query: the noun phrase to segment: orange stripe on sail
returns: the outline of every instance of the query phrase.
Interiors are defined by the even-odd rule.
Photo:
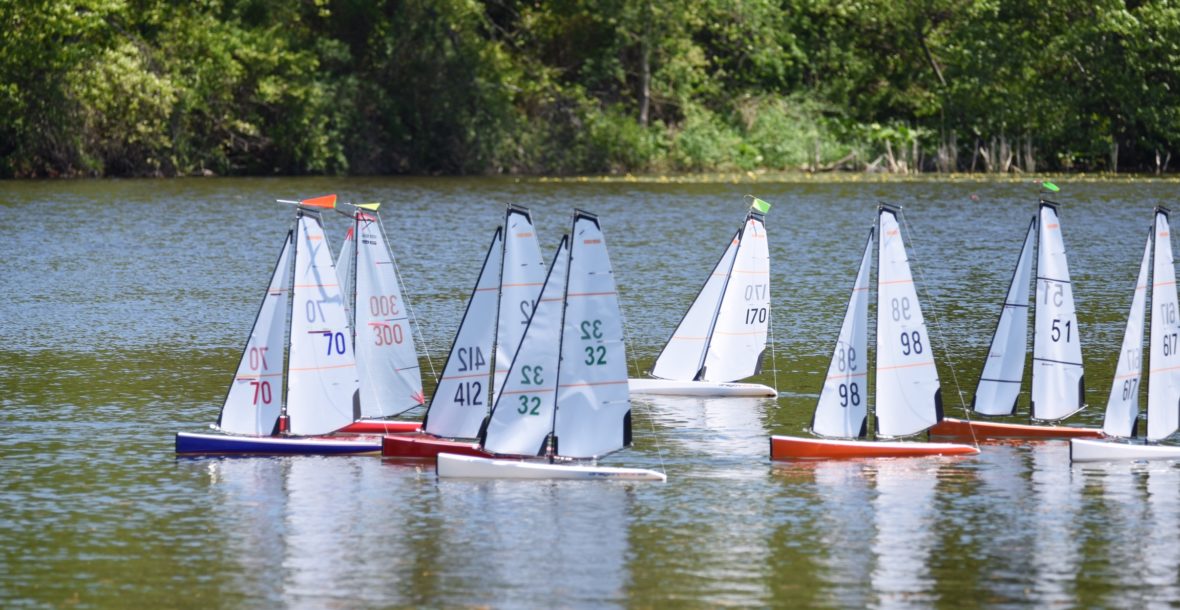
[[[909,279],[905,279],[882,281],[878,280],[878,285],[902,284],[909,283],[913,283],[913,278]]]
[[[673,335],[672,338],[674,340],[704,340],[707,338],[703,336],[700,337],[692,336],[683,336]]]
[[[1173,366],[1169,367],[1165,367],[1156,369],[1150,369],[1148,373],[1166,372],[1180,369],[1180,366]]]
[[[1055,229],[1059,228],[1059,224],[1053,223],[1055,224],[1048,224],[1044,226],[1049,229]]]
[[[485,377],[489,374],[485,373],[478,373],[462,375],[444,375],[441,380],[459,379],[463,379],[479,377]]]
[[[291,367],[288,371],[294,372],[298,372],[322,370],[349,368],[354,368],[356,363],[349,363],[347,364],[317,367],[303,367],[301,368]]]
[[[844,373],[831,375],[827,376],[827,379],[838,379],[842,378],[863,377],[867,375],[866,371],[861,373]]]
[[[1131,378],[1140,377],[1140,372],[1135,372],[1133,373],[1128,373],[1123,375],[1119,375],[1114,378],[1115,380]]]
[[[282,377],[281,371],[276,373],[258,374],[254,374],[240,375],[235,377],[235,381],[246,381],[255,379],[259,379],[265,377]]]
[[[621,381],[588,382],[569,384],[561,384],[558,386],[562,388],[579,387],[584,387],[608,385],[627,384],[628,380],[623,380]]]
[[[524,390],[503,390],[500,394],[536,394],[553,391],[556,388],[550,387],[537,387],[539,388]]]
[[[919,367],[928,366],[933,366],[935,362],[931,361],[922,362],[909,364],[889,366],[887,367],[883,367],[877,366],[877,372],[898,369]]]
[[[1177,283],[1174,279],[1173,281],[1154,283],[1153,286],[1156,287],[1174,285]]]

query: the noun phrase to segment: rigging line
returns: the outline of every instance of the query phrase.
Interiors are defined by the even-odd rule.
[[[413,325],[413,330],[417,330],[419,345],[427,361],[433,381],[437,387],[439,379],[436,371],[419,322],[412,306],[413,299],[403,280],[397,260],[393,255],[391,243],[379,213],[375,213],[381,231],[390,254],[390,258],[394,268],[395,277],[401,291]],[[354,235],[354,239],[359,239],[359,235]]]
[[[971,431],[973,445],[978,449],[979,445],[973,425],[969,425],[971,421],[970,411],[967,407],[963,390],[958,381],[954,360],[942,326],[936,313],[938,309],[936,302],[929,290],[923,268],[919,260],[916,244],[912,238],[914,233],[908,222],[906,215],[902,212],[901,219],[907,234],[911,235],[910,246],[914,253],[913,267],[917,270],[921,280],[921,287],[926,299],[931,305],[931,319],[938,332],[940,342],[949,366],[953,382],[960,401],[961,407],[969,424],[968,427]]]
[[[776,394],[776,402],[779,392],[779,388],[777,378],[777,365],[775,347],[775,339],[773,323],[773,308],[768,304],[768,320],[769,340],[772,359],[772,372],[774,387]]]
[[[654,424],[654,418],[650,412],[648,415],[649,426],[652,432],[651,437],[655,444],[658,457],[660,461],[660,468],[662,473],[667,475],[662,448]],[[624,337],[624,346],[628,342],[629,338],[633,336],[630,325],[621,305],[621,297],[620,300],[619,313],[623,323]],[[640,378],[640,369],[637,357],[634,350],[626,350],[631,352],[631,358],[632,364],[636,372],[636,378]]]

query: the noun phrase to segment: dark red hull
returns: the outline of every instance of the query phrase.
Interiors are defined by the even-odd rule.
[[[440,452],[461,455],[481,457],[493,457],[488,453],[482,450],[478,443],[470,441],[459,441],[444,439],[423,433],[410,433],[384,436],[382,440],[382,457],[424,460],[435,460]]]
[[[393,434],[415,432],[421,430],[421,422],[413,421],[402,421],[374,419],[372,420],[359,420],[337,431],[337,433],[352,434]]]
[[[929,436],[957,437],[982,439],[1021,438],[1042,440],[1076,438],[1101,438],[1105,435],[1101,429],[1058,426],[1048,426],[1006,423],[974,420],[970,421],[951,418],[945,418],[929,430]]]

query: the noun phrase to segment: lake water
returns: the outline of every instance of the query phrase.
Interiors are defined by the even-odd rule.
[[[1174,463],[1071,467],[1065,443],[987,445],[978,458],[785,463],[768,461],[768,435],[801,433],[810,418],[877,201],[903,205],[919,288],[934,340],[948,415],[963,415],[958,399],[969,400],[1038,192],[1033,183],[963,181],[698,184],[515,181],[510,179],[308,179],[0,182],[0,287],[0,607],[265,608],[718,606],[959,607],[1037,605],[1162,607],[1180,605],[1180,469]],[[440,368],[486,247],[508,201],[531,207],[548,257],[577,207],[600,215],[619,282],[634,367],[646,371],[743,217],[746,192],[775,203],[767,219],[772,261],[774,355],[757,381],[778,387],[779,399],[634,399],[636,446],[609,457],[608,464],[664,469],[667,484],[437,481],[432,470],[373,458],[176,459],[173,433],[203,430],[216,416],[293,213],[272,200],[329,193],[358,201],[384,201],[382,212],[422,332],[425,372]],[[1073,420],[1079,425],[1099,426],[1153,205],[1175,203],[1176,182],[1062,182],[1061,215],[1078,307],[1090,407]],[[332,217],[327,228],[337,249],[346,221]]]

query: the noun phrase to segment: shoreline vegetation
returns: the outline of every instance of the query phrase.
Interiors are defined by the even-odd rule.
[[[172,3],[159,0],[46,1],[0,3],[0,178],[325,175],[513,175],[545,180],[693,181],[870,180],[882,175],[1005,176],[1024,181],[1047,172],[1090,180],[1125,173],[1173,175],[1180,136],[1180,6],[1168,1],[997,0],[843,1],[625,0],[529,2],[506,0],[406,0],[402,2],[243,0]]]

